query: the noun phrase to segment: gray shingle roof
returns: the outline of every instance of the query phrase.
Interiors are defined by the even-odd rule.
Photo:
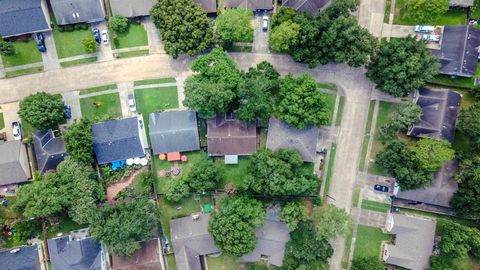
[[[40,270],[40,264],[38,256],[38,248],[37,244],[32,246],[25,246],[19,247],[19,251],[15,253],[10,253],[10,250],[5,250],[0,252],[0,259],[1,269],[10,270]]]
[[[0,186],[9,184],[26,182],[30,177],[30,173],[29,169],[27,153],[25,145],[19,141],[12,141],[4,142],[0,141]]]
[[[100,243],[96,241],[91,237],[80,240],[71,240],[69,236],[65,236],[48,240],[48,246],[51,262],[52,270],[102,270],[102,249]]]
[[[133,17],[148,16],[150,15],[150,11],[156,2],[155,0],[110,0],[110,4],[113,15],[120,15],[126,17]]]
[[[477,48],[480,46],[480,29],[478,29],[473,26],[467,25],[469,26],[445,26],[443,32],[441,43],[440,50],[432,50],[434,53],[440,60],[441,67],[439,72],[442,74],[465,77],[475,76],[479,53]]]
[[[453,142],[455,134],[455,124],[461,100],[461,95],[450,90],[433,90],[425,88],[421,88],[416,93],[416,104],[422,108],[422,115],[420,120],[409,128],[407,135],[415,137],[425,137],[441,139]]]
[[[466,7],[470,7],[474,5],[474,0],[450,0],[450,6]]]
[[[200,149],[197,121],[196,113],[187,109],[186,111],[173,111],[157,113],[151,113],[149,119],[149,135],[154,155],[155,154],[174,152],[178,152],[195,151]]]
[[[392,234],[396,235],[394,244],[387,246],[389,256],[384,260],[389,264],[391,264],[414,270],[423,270],[428,268],[429,264],[429,258],[433,250],[436,222],[428,219],[397,214],[390,214],[387,218],[387,230]],[[393,220],[393,228],[388,228],[392,223]]]
[[[94,138],[93,147],[98,164],[104,164],[136,157],[141,157],[145,156],[145,153],[140,136],[137,117],[132,117],[123,119],[109,121],[98,123],[92,125],[92,134]]]
[[[38,171],[43,175],[48,171],[55,170],[59,163],[61,163],[68,154],[67,153],[65,147],[64,142],[62,138],[55,138],[51,129],[48,130],[46,130],[33,133],[32,139],[33,137],[34,148],[37,166]]]
[[[215,0],[195,0],[193,1],[203,7],[206,13],[216,13],[217,11],[217,1]]]
[[[266,147],[273,150],[282,149],[295,149],[299,151],[302,157],[303,161],[310,162],[314,162],[316,158],[316,146],[319,134],[319,129],[313,125],[304,129],[298,129],[284,122],[273,117],[271,117],[269,121],[268,134]]]
[[[50,28],[46,18],[44,10],[42,9],[41,0],[0,0],[0,33],[3,37],[7,37],[30,33],[48,31]]]
[[[58,25],[62,25],[80,23],[86,22],[91,23],[96,22],[103,21],[105,16],[103,5],[101,0],[50,0],[51,5]]]
[[[225,0],[225,7],[230,8],[244,8],[249,9],[254,11],[259,10],[269,10],[273,9],[273,1],[271,0]]]
[[[207,128],[208,154],[211,156],[238,155],[251,155],[256,152],[257,147],[256,128],[256,123],[247,123],[236,120],[225,120],[225,116],[218,116],[215,118],[207,120]]]
[[[213,238],[208,231],[208,225],[210,214],[201,214],[197,220],[193,220],[191,217],[187,217],[170,220],[171,235],[175,256],[176,265],[178,270],[202,270],[200,256],[219,253],[220,249],[215,246]]]
[[[305,12],[310,15],[316,15],[320,9],[326,5],[330,0],[282,0],[282,6],[294,8],[298,13],[302,13]]]

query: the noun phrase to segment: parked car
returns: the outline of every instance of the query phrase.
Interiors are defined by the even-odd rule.
[[[101,31],[101,35],[102,41],[103,44],[107,45],[109,44],[108,31],[105,29]]]
[[[268,23],[269,19],[268,16],[263,16],[262,23],[262,29],[264,32],[268,31]]]
[[[135,98],[133,94],[129,94],[128,97],[128,102],[129,110],[133,112],[137,111],[136,110],[136,105]]]
[[[20,140],[22,139],[21,126],[19,122],[17,121],[16,121],[12,123],[12,131],[14,138],[14,140]]]
[[[439,42],[440,40],[440,35],[436,35],[426,34],[428,35],[423,35],[422,38],[423,40],[431,42]]]
[[[415,28],[415,32],[424,33],[428,33],[433,32],[435,28],[434,26],[430,26],[416,25]]]
[[[388,192],[389,190],[390,189],[386,186],[381,185],[377,184],[375,185],[374,186],[374,190],[382,192]]]
[[[93,29],[92,27],[92,33],[94,37],[96,42],[99,44],[101,43],[101,37],[100,30],[98,28],[94,27]]]
[[[39,51],[43,53],[44,52],[47,50],[44,42],[44,37],[42,33],[36,33],[33,35],[36,42],[36,46]]]
[[[71,106],[67,105],[64,105],[64,116],[66,119],[70,119],[71,117]]]

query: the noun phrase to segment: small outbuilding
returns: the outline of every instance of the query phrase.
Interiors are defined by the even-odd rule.
[[[33,138],[34,150],[36,159],[37,169],[40,173],[42,175],[49,171],[55,170],[56,168],[64,159],[68,155],[66,151],[63,139],[59,137],[55,137],[53,131],[50,129],[46,130],[33,133],[32,140]]]
[[[103,4],[103,0],[50,0],[51,5],[58,25],[64,25],[82,23],[91,23],[100,22],[105,19],[105,13]]]

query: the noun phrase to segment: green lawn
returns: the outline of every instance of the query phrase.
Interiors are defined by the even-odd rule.
[[[123,58],[134,57],[147,55],[149,54],[149,50],[137,50],[135,51],[131,51],[125,52],[115,53],[115,57],[118,58]]]
[[[239,157],[239,164],[224,164],[224,160],[219,158],[215,160],[217,165],[218,165],[223,176],[223,181],[220,185],[220,188],[224,188],[227,183],[231,183],[238,187],[243,185],[245,175],[247,174],[247,170],[250,163],[250,159],[246,157]]]
[[[370,137],[370,132],[372,123],[372,119],[375,105],[375,100],[371,100],[369,105],[369,109],[367,123],[366,125],[364,138],[363,142],[361,155],[359,163],[359,170],[363,172],[365,164],[365,160],[368,148],[368,145]]]
[[[16,200],[16,197],[14,196],[10,196],[5,198],[8,199],[9,203],[8,207],[0,206],[0,218],[2,218],[8,220],[13,220],[20,217],[20,214],[13,211],[12,207]]]
[[[104,85],[96,87],[89,88],[80,90],[79,93],[80,95],[84,95],[92,93],[105,91],[110,90],[117,89],[117,85],[115,84],[111,84],[107,85]]]
[[[89,116],[95,118],[101,118],[107,116],[107,115],[114,118],[118,118],[122,116],[119,94],[117,93],[110,93],[112,94],[107,94],[90,97],[80,99],[81,110],[83,116]]]
[[[5,126],[4,120],[3,113],[0,113],[0,130],[4,128]]]
[[[52,238],[57,236],[58,233],[68,234],[72,231],[82,229],[87,227],[89,227],[85,225],[81,225],[75,222],[70,218],[69,217],[65,217],[59,222],[61,223],[57,226],[48,227],[48,238]]]
[[[408,14],[404,8],[405,4],[405,0],[397,0],[395,4],[395,9],[394,24],[407,25],[414,25],[418,24],[429,25],[464,25],[466,20],[466,10],[462,9],[451,9],[445,14],[432,21],[421,23],[410,18],[408,18]]]
[[[72,61],[62,62],[60,64],[61,67],[67,67],[74,66],[82,64],[90,63],[95,62],[97,61],[97,57],[95,56],[96,57],[92,57],[75,60]]]
[[[337,89],[336,85],[329,84],[323,83],[317,83],[317,87],[321,89],[325,89],[335,91],[337,91]]]
[[[24,69],[12,71],[6,72],[5,76],[8,78],[24,75],[33,73],[40,72],[44,70],[44,67],[42,66],[38,66],[40,67],[35,67]]]
[[[333,116],[335,105],[336,97],[338,96],[331,94],[323,93],[321,94],[325,97],[326,105],[328,112],[329,122],[328,120],[328,125],[332,125]]]
[[[213,257],[207,256],[206,258],[207,265],[209,270],[235,270],[240,269],[238,261],[238,258],[225,254],[223,254],[218,257]]]
[[[330,151],[330,155],[329,157],[327,171],[325,181],[324,196],[328,195],[329,193],[330,184],[332,175],[333,173],[333,169],[336,151],[336,147],[337,147],[336,143],[332,143],[332,145]]]
[[[475,81],[474,77],[470,78],[466,78],[460,77],[452,78],[451,76],[447,75],[440,74],[436,76],[428,83],[430,83],[442,86],[449,86],[453,87],[466,88],[470,89],[474,88],[474,81]]]
[[[390,210],[390,206],[389,204],[373,201],[367,200],[363,200],[361,205],[362,209],[365,209],[378,212],[384,212],[384,213]]]
[[[142,46],[148,46],[148,40],[147,33],[144,26],[138,23],[130,23],[128,29],[125,33],[116,33],[116,42],[114,37],[112,40],[112,48],[115,49]],[[109,31],[113,34],[113,29]]]
[[[337,110],[337,114],[335,124],[335,126],[340,126],[341,124],[342,119],[343,115],[343,112],[345,104],[345,98],[344,96],[340,96],[339,105]]]
[[[22,119],[21,124],[23,138],[30,138],[32,137],[32,133],[38,131],[26,121],[23,121]]]
[[[352,201],[352,205],[353,207],[357,207],[360,197],[360,190],[361,192],[360,188],[356,188],[354,191],[354,193]]]
[[[386,0],[386,3],[384,15],[384,23],[389,23],[390,12],[391,8],[391,0]]]
[[[16,54],[12,56],[8,56],[2,55],[3,64],[5,68],[29,64],[42,62],[42,57],[40,53],[36,47],[36,42],[32,39],[26,42],[24,41],[17,41],[13,42],[16,52]]]
[[[353,256],[355,260],[355,258],[368,257],[380,257],[381,243],[383,241],[392,241],[392,236],[383,233],[381,229],[362,225],[358,225],[357,237]]]
[[[352,239],[353,237],[354,225],[352,224],[350,224],[348,232],[345,238],[346,239],[345,246],[344,254],[342,258],[342,266],[345,270],[346,269],[348,268],[349,256],[351,248]]]
[[[70,32],[65,31],[61,33],[56,26],[53,31],[53,35],[57,52],[58,58],[65,58],[74,56],[79,55],[86,54],[82,42],[84,39],[92,35],[90,26],[88,30],[77,30]]]
[[[167,257],[167,261],[168,267],[167,269],[172,270],[176,270],[176,265],[175,258],[174,254],[170,254],[165,257]]]
[[[136,81],[134,82],[134,86],[138,86],[156,84],[171,83],[175,83],[176,81],[176,79],[171,77],[165,77],[167,78],[163,78],[149,79]]]

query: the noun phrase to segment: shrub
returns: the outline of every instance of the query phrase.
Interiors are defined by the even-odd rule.
[[[113,31],[117,32],[118,33],[123,33],[127,31],[129,26],[129,23],[127,18],[119,15],[115,15],[111,17],[109,21],[109,25]]]

